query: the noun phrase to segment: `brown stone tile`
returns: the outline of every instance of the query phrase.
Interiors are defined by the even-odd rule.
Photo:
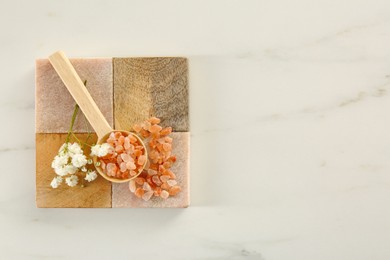
[[[64,142],[66,138],[66,134],[36,134],[36,206],[42,208],[111,208],[111,183],[100,176],[94,181],[90,183],[86,182],[86,187],[82,188],[80,186],[70,187],[63,183],[56,189],[53,189],[50,185],[51,180],[56,176],[53,169],[51,167],[51,163],[59,148]],[[78,134],[77,137],[85,140],[87,134]],[[90,140],[91,142],[96,142],[96,135],[93,135]],[[86,149],[85,153],[89,155],[89,149]]]
[[[190,133],[186,132],[178,132],[170,134],[173,138],[173,150],[172,154],[177,156],[177,162],[173,165],[172,170],[175,174],[177,178],[178,185],[180,185],[182,189],[176,196],[170,197],[166,200],[162,199],[158,197],[154,197],[150,200],[146,202],[144,200],[137,198],[134,194],[129,191],[128,183],[120,184],[113,184],[112,197],[112,208],[145,208],[149,207],[158,208],[170,208],[168,207],[177,208],[188,207],[190,202],[189,185],[189,143]]]
[[[113,65],[114,77],[115,129],[129,129],[135,124],[143,121],[152,115],[161,118],[161,126],[172,126],[174,131],[183,132],[189,131],[188,90],[188,64],[186,58],[170,57],[160,57],[156,58],[113,58]]]
[[[75,103],[72,97],[66,88],[50,63],[47,59],[40,59],[36,61],[36,133],[66,133],[68,129]],[[96,58],[92,59],[70,59],[73,65],[83,81],[87,79],[87,88],[110,125],[113,126],[113,85],[112,58]],[[84,132],[93,131],[88,122],[87,124],[83,114],[80,112],[74,127],[74,132]]]

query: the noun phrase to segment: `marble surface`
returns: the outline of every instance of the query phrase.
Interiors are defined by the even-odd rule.
[[[90,1],[39,1],[3,0],[0,7],[2,93],[0,99],[3,141],[0,146],[2,180],[0,184],[0,259],[107,259],[114,256],[118,259],[250,259],[272,260],[333,259],[374,259],[385,260],[390,258],[390,21],[390,2],[385,0],[365,1],[361,0],[233,1],[94,1],[92,8]],[[70,56],[81,57],[144,56],[185,56],[189,58],[191,141],[191,206],[186,209],[39,209],[35,208],[34,87],[34,59],[45,57],[61,48]]]

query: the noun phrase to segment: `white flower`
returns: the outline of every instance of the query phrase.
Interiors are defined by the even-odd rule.
[[[74,166],[78,168],[85,166],[87,164],[87,160],[85,155],[83,154],[74,154],[72,157],[72,162],[73,166]]]
[[[100,149],[100,145],[98,144],[97,144],[91,147],[91,154],[89,155],[93,156],[97,156],[97,153],[98,155]]]
[[[107,143],[103,143],[101,146],[100,153],[102,154],[98,155],[101,157],[106,155],[112,150],[112,146],[111,145]]]
[[[58,176],[54,178],[50,184],[52,187],[52,188],[56,188],[61,184],[63,180],[62,177]]]
[[[68,163],[68,159],[69,159],[68,155],[56,155],[51,165],[51,167],[55,169],[58,168],[62,167]]]
[[[74,174],[78,171],[77,167],[76,167],[73,165],[69,164],[64,167],[67,169],[67,170],[69,174]]]
[[[112,146],[107,143],[100,144],[102,145],[97,144],[91,148],[91,156],[96,156],[101,157],[105,156],[112,150]]]
[[[72,175],[72,176],[66,178],[65,180],[68,186],[73,187],[77,185],[78,181],[78,177],[76,175]]]
[[[87,173],[85,179],[86,180],[89,182],[90,182],[96,179],[97,177],[97,175],[95,171],[94,171]]]
[[[58,154],[61,155],[67,155],[67,151],[64,151],[67,149],[68,145],[68,143],[64,143],[60,148]]]
[[[58,153],[60,156],[64,156],[67,155],[72,157],[73,155],[78,154],[83,154],[83,151],[78,143],[64,143],[60,148]]]
[[[78,169],[74,166],[70,164],[67,164],[67,165],[60,167],[55,168],[55,173],[61,176],[64,176],[68,174],[72,174],[76,173]]]
[[[83,154],[83,151],[78,143],[74,143],[72,144],[68,144],[68,150],[69,154],[73,157],[75,155],[79,154]]]

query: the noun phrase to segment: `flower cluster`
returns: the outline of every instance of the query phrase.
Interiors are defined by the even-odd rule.
[[[75,174],[80,171],[86,172],[85,180],[90,182],[96,179],[97,175],[95,171],[87,170],[87,164],[92,164],[92,160],[87,158],[84,154],[82,149],[78,143],[73,143],[65,142],[60,148],[51,165],[57,175],[52,181],[51,184],[52,188],[56,188],[63,182],[63,178],[65,178],[65,181],[68,186],[73,187],[77,185],[79,181],[79,177]]]
[[[107,155],[112,149],[112,146],[107,143],[102,143],[104,144],[97,144],[91,147],[91,156],[103,157]]]

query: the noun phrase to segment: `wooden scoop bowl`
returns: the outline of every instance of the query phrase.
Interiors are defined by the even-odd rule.
[[[85,86],[72,65],[69,60],[61,50],[49,56],[49,60],[65,85],[95,131],[98,137],[98,144],[105,143],[111,132],[121,132],[127,135],[131,135],[138,139],[139,143],[143,146],[146,158],[148,158],[146,146],[138,136],[128,131],[120,130],[113,130],[110,126],[92,98]],[[148,160],[144,164],[136,175],[126,179],[121,179],[113,178],[105,174],[100,166],[96,166],[97,158],[96,155],[93,159],[95,164],[95,168],[101,176],[110,181],[116,183],[123,183],[135,178],[142,172],[146,165]]]

